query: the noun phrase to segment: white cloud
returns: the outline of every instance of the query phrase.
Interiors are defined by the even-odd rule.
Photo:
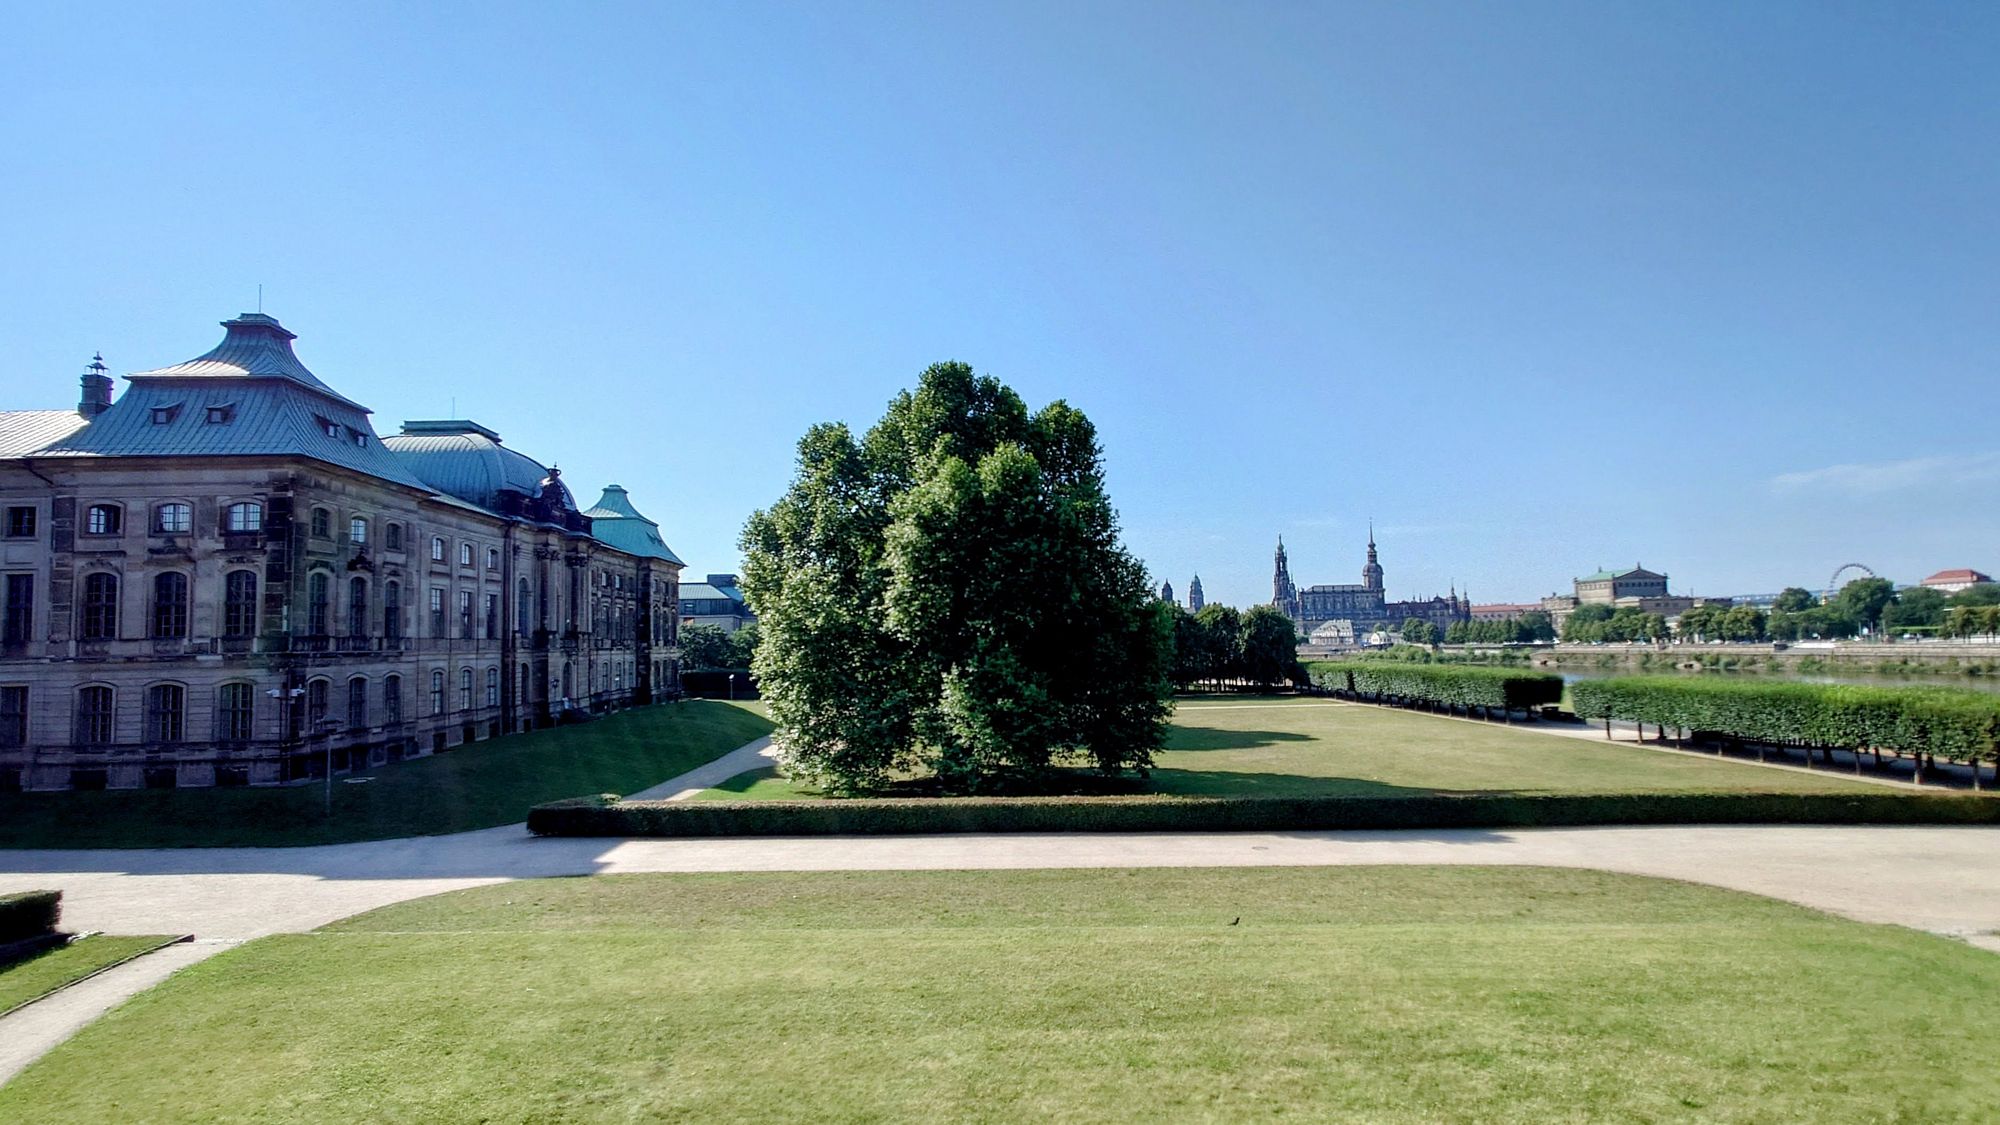
[[[1782,496],[1812,492],[1831,492],[1853,497],[1870,497],[1915,488],[1936,488],[1974,484],[2000,479],[2000,451],[1960,455],[1923,457],[1889,461],[1848,463],[1780,474],[1768,481],[1772,490]]]

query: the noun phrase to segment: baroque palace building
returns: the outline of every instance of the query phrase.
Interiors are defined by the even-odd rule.
[[[579,507],[558,471],[501,444],[498,433],[467,420],[407,422],[400,435],[378,437],[365,407],[338,394],[297,360],[293,333],[265,314],[242,314],[212,351],[182,364],[133,374],[116,402],[101,360],[90,365],[76,411],[0,411],[0,614],[0,789],[36,790],[278,784],[360,769],[559,721],[567,709],[608,710],[677,694],[679,560],[616,484],[587,510]]]
[[[1353,636],[1360,636],[1376,629],[1397,630],[1410,618],[1426,621],[1442,630],[1454,623],[1471,620],[1471,603],[1454,589],[1448,596],[1393,602],[1387,600],[1384,576],[1371,526],[1360,584],[1321,584],[1299,589],[1290,575],[1287,551],[1280,536],[1275,552],[1273,605],[1292,619],[1299,631],[1309,636],[1327,622],[1343,621],[1351,624]]]

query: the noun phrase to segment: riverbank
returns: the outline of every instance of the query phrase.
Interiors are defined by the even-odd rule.
[[[1552,646],[1519,646],[1441,645],[1437,657],[1444,662],[1493,663],[1570,670],[1644,671],[1703,670],[1776,673],[1807,676],[1832,675],[1992,678],[2000,681],[2000,644],[1957,642],[1840,642],[1803,642],[1781,648],[1768,644],[1560,644]]]

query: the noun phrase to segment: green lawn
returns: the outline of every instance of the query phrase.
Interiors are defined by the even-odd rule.
[[[435,834],[519,822],[536,803],[601,792],[632,793],[698,766],[771,731],[762,704],[699,700],[633,709],[591,723],[503,737],[367,772],[368,783],[333,782],[333,817],[323,815],[323,790],[320,784],[270,788],[0,794],[0,848],[299,845]]]
[[[103,969],[168,943],[173,938],[165,936],[125,936],[93,935],[77,939],[64,946],[50,950],[25,960],[0,966],[0,1014],[39,998]]]
[[[0,1090],[0,1121],[62,1122],[823,1120],[970,1121],[1090,1120],[1639,1121],[1979,1121],[2000,1103],[2000,957],[1904,928],[1856,924],[1754,896],[1640,877],[1555,869],[1382,867],[617,876],[497,885],[387,908],[311,934],[262,939],[193,966],[103,1018]]]
[[[1331,700],[1295,698],[1181,702],[1177,708],[1166,750],[1157,757],[1149,791],[1184,795],[1322,795],[1381,796],[1435,792],[1588,793],[1709,791],[1818,792],[1874,789],[1836,774],[1766,768],[1744,763],[1535,732],[1532,724],[1471,723],[1426,713]],[[764,769],[702,793],[702,799],[781,799],[817,795]]]

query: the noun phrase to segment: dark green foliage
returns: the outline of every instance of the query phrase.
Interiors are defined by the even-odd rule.
[[[833,792],[871,788],[901,771],[929,772],[953,790],[978,791],[1007,775],[1079,760],[1106,772],[1145,767],[1165,736],[1172,620],[1156,609],[1143,569],[1119,544],[1094,428],[1084,415],[1060,401],[1031,415],[1013,390],[958,363],[934,364],[859,442],[843,425],[817,425],[800,442],[797,475],[784,497],[745,525],[743,589],[760,618],[763,637],[753,664],[779,730],[778,742],[789,773]]]
[[[1412,617],[1405,619],[1399,630],[1402,642],[1409,645],[1427,646],[1437,644],[1441,639],[1436,626],[1425,620]]]
[[[1406,702],[1454,708],[1525,710],[1560,701],[1564,682],[1559,675],[1480,666],[1407,663],[1392,661],[1356,661],[1352,662],[1321,662],[1307,666],[1312,684],[1320,688]]]
[[[2000,605],[2000,583],[1977,583],[1954,593],[1948,598],[1948,604],[1952,607],[1983,607]]]
[[[1592,604],[1578,607],[1564,622],[1562,641],[1576,643],[1607,642],[1617,643],[1662,640],[1670,635],[1663,615],[1644,612],[1633,606],[1613,608],[1606,605]]]
[[[740,668],[745,666],[734,662],[733,648],[728,635],[718,627],[710,625],[691,625],[680,629],[680,645],[683,667],[694,670],[706,670]]]
[[[1889,580],[1880,578],[1865,578],[1848,582],[1833,599],[1832,607],[1871,630],[1879,627],[1884,612],[1895,598],[1895,588]]]
[[[1445,632],[1444,644],[1515,644],[1554,641],[1556,637],[1549,615],[1542,610],[1532,610],[1504,620],[1475,620],[1454,622]]]
[[[57,890],[35,890],[0,895],[0,946],[41,936],[54,932],[59,924],[61,909],[61,892]]]
[[[2000,605],[1956,605],[1946,611],[1940,631],[1944,636],[1959,638],[1978,636],[1990,636],[2000,632]]]
[[[1798,587],[1787,587],[1775,598],[1773,610],[1783,613],[1797,613],[1819,605],[1819,597],[1807,589]]]
[[[529,814],[529,831],[545,836],[679,837],[1044,832],[1264,831],[1559,826],[1629,824],[2000,824],[2000,799],[1885,792],[1857,794],[1695,793],[1576,795],[1463,795],[1400,797],[1172,797],[1152,796],[875,799],[724,802],[624,802],[593,797],[538,806]]]
[[[1627,720],[1689,730],[1713,732],[1741,739],[1849,749],[1882,749],[1965,762],[1993,761],[2000,732],[2000,697],[1987,693],[1946,688],[1738,681],[1689,677],[1640,677],[1580,681],[1571,687],[1574,710],[1583,718]]]
[[[1894,600],[1884,611],[1882,621],[1884,630],[1895,632],[1939,626],[1943,623],[1947,604],[1946,596],[1937,590],[1919,586],[1898,592]]]
[[[1242,677],[1255,684],[1266,687],[1303,680],[1296,654],[1298,639],[1293,621],[1272,606],[1255,606],[1242,616],[1241,627]]]

